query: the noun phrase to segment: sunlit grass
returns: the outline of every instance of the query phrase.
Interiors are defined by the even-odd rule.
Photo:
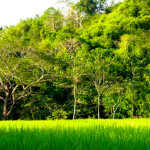
[[[46,150],[105,150],[150,150],[150,119],[126,119],[122,120],[77,120],[71,121],[73,120],[39,121],[0,121],[0,149],[3,150],[41,150],[39,149]]]

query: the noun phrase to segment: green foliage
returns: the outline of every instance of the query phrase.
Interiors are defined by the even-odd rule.
[[[113,109],[116,110],[116,118],[137,117],[150,117],[150,37],[150,4],[149,0],[126,0],[115,5],[105,9],[106,11],[101,14],[106,1],[96,0],[81,0],[74,6],[72,6],[67,16],[63,16],[62,12],[51,7],[46,10],[41,17],[37,16],[29,19],[20,21],[18,25],[7,28],[0,29],[0,111],[3,112],[3,103],[9,88],[9,98],[8,109],[11,109],[13,96],[17,98],[22,95],[31,94],[26,96],[20,101],[15,100],[15,105],[9,118],[16,119],[66,119],[64,118],[72,119],[73,110],[77,118],[86,118],[89,116],[97,117],[98,105],[100,110],[101,117],[108,118],[114,116]],[[17,85],[14,95],[11,94]],[[26,89],[24,92],[24,87],[31,87]],[[77,109],[74,111],[74,106]],[[3,114],[0,114],[1,119]],[[41,81],[40,78],[44,76]],[[99,100],[100,104],[97,103]]]
[[[100,12],[105,10],[103,9],[106,9],[104,5],[105,5],[106,0],[79,0],[81,1],[77,3],[76,6],[77,11],[83,12],[87,14],[88,15],[93,15],[97,13],[102,13]]]
[[[96,3],[94,0],[79,0],[81,1],[77,3],[77,8],[82,12],[84,12],[88,14],[95,14],[96,8],[97,8]]]
[[[54,112],[52,114],[53,119],[66,119],[67,117],[67,112],[61,109],[57,110],[54,110]]]

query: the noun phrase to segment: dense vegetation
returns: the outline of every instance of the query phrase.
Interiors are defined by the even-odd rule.
[[[85,0],[81,1],[70,8],[68,15],[64,17],[61,11],[51,8],[47,9],[42,16],[23,20],[18,25],[3,28],[0,31],[0,119],[54,119],[65,118],[69,119],[76,118],[112,118],[145,117],[150,117],[150,0],[125,0],[125,1],[106,8],[103,1]]]

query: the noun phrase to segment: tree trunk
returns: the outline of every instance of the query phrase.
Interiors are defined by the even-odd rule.
[[[114,105],[113,108],[113,119],[115,119],[115,114]]]
[[[133,102],[132,105],[132,119],[134,115],[133,114],[134,109],[133,106]]]
[[[7,97],[4,102],[3,113],[4,120],[7,120],[8,116],[7,115]]]
[[[100,96],[98,96],[98,119],[100,119]]]
[[[112,107],[111,109],[111,115],[109,116],[111,116],[113,112]]]
[[[75,118],[76,106],[76,83],[74,83],[74,87],[73,91],[74,97],[74,106],[73,117],[73,121]]]
[[[11,105],[10,104],[10,108],[8,111],[8,101],[10,101],[10,96],[11,94],[10,93],[6,93],[6,97],[4,101],[3,114],[3,119],[6,120],[8,119],[8,117],[12,111],[15,103],[15,102],[14,98],[13,101]],[[13,95],[12,94],[12,96],[13,96]]]
[[[74,102],[74,108],[73,117],[73,121],[75,118],[76,106],[76,102]]]
[[[131,88],[132,92],[132,119],[134,116],[134,101],[135,103],[134,99],[135,101],[134,94],[134,90],[133,85],[134,87],[134,80],[135,74],[134,70],[133,72],[134,68],[132,64],[132,77],[133,75],[132,80],[132,85],[131,83],[132,87],[132,90]]]

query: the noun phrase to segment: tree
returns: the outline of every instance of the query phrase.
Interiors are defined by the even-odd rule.
[[[55,9],[56,8],[51,7],[49,8],[45,11],[43,16],[41,17],[41,21],[43,18],[44,24],[43,22],[45,30],[53,31],[57,31],[61,29],[62,29],[64,21],[64,18],[60,11]]]
[[[77,28],[83,27],[82,26],[83,17],[79,11],[76,11],[76,10],[75,6],[73,6],[69,8],[67,15],[65,18],[65,22],[68,23],[73,24],[71,25]]]
[[[45,69],[44,65],[42,65],[43,63],[35,53],[36,52],[29,47],[22,46],[18,38],[14,35],[15,31],[13,27],[12,29],[9,29],[9,32],[11,32],[11,38],[10,35],[6,33],[8,31],[4,31],[2,38],[1,36],[0,44],[1,42],[0,51],[0,90],[1,94],[0,99],[3,100],[4,105],[3,110],[3,116],[6,120],[11,113],[16,102],[26,97],[31,94],[32,90],[32,86],[37,85],[38,83],[43,81],[48,76],[48,72]]]
[[[143,39],[141,39],[140,35],[140,31],[135,34],[137,35],[126,35],[122,36],[120,46],[119,44],[120,48],[119,51],[117,51],[121,57],[124,65],[127,70],[128,77],[127,75],[126,80],[127,84],[126,93],[126,97],[130,100],[131,104],[131,117],[133,117],[135,112],[135,106],[139,104],[137,102],[138,96],[140,100],[140,98],[138,93],[140,93],[140,95],[142,95],[141,91],[139,91],[141,85],[141,81],[144,80],[143,77],[146,70],[147,65],[149,64],[148,62],[149,58],[148,53],[149,55],[149,46],[144,47],[147,45],[147,40],[149,39],[147,36],[143,35]],[[142,67],[146,66],[145,67],[145,68]]]
[[[110,117],[111,114],[113,118],[122,117],[149,117],[150,115],[150,64],[150,30],[150,21],[149,0],[137,0],[135,5],[135,0],[127,0],[122,3],[121,2],[109,8],[107,12],[100,14],[105,6],[105,1],[99,0],[82,0],[72,4],[68,15],[64,17],[60,11],[53,8],[48,8],[41,17],[37,16],[26,20],[22,20],[17,26],[6,27],[0,31],[0,111],[4,111],[4,118],[21,119],[27,118],[32,119],[61,118],[76,118],[96,117]],[[70,2],[70,0],[65,0],[65,2]]]
[[[102,94],[105,87],[105,83],[107,78],[107,73],[109,70],[110,62],[111,62],[108,56],[109,56],[110,52],[107,50],[99,48],[95,48],[97,49],[91,50],[90,56],[89,54],[89,59],[87,59],[86,65],[85,69],[87,74],[92,80],[92,82],[97,92],[97,98],[98,114],[98,120],[100,117],[100,109]]]
[[[106,111],[107,109],[111,110],[111,114],[113,114],[113,119],[115,119],[115,114],[117,110],[122,103],[121,101],[124,93],[123,92],[123,88],[120,84],[119,86],[118,83],[112,83],[114,84],[110,84],[108,88],[106,90],[104,95],[104,99],[103,101]]]
[[[66,78],[68,81],[68,83],[64,83],[64,85],[66,84],[72,88],[73,98],[74,99],[73,104],[73,119],[75,119],[76,110],[77,98],[78,98],[77,95],[78,95],[77,92],[78,85],[80,78],[81,74],[80,73],[80,55],[78,55],[78,53],[80,46],[80,42],[77,37],[78,36],[78,32],[75,27],[76,26],[72,26],[72,23],[67,23],[59,33],[58,36],[57,43],[56,41],[57,46],[55,46],[56,52],[56,58],[60,59],[66,64],[65,69],[60,71],[62,75],[62,78]]]
[[[97,13],[101,13],[102,9],[103,11],[104,9],[105,0],[79,0],[81,1],[76,4],[76,9],[81,12],[83,12],[89,15],[93,15]]]

